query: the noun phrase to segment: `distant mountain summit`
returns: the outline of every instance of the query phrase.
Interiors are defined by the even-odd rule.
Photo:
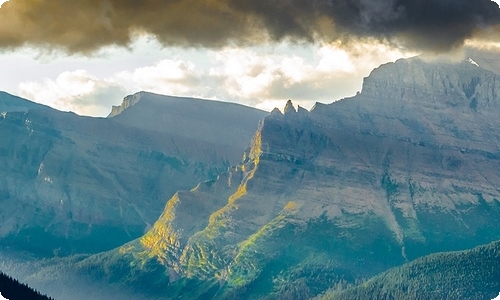
[[[498,50],[495,48],[486,49],[488,48],[478,49],[470,48],[465,51],[466,56],[472,59],[481,67],[491,71],[499,75],[500,75],[500,62],[498,59]]]
[[[210,144],[209,148],[218,148],[218,152],[225,151],[224,156],[228,158],[233,164],[237,164],[241,158],[242,150],[248,147],[251,137],[254,133],[259,120],[269,114],[257,109],[233,103],[226,102],[160,95],[144,92],[140,92],[126,97],[119,109],[114,108],[109,117],[117,123],[161,134],[173,135],[187,141],[192,140],[194,144],[186,145],[184,151],[190,151],[207,147],[195,144],[199,142]]]

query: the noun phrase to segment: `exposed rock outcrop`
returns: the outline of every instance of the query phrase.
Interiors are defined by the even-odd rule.
[[[108,118],[114,117],[120,114],[127,109],[132,106],[139,102],[144,94],[146,94],[144,92],[140,92],[133,95],[129,95],[124,98],[120,106],[112,106],[112,110],[108,116]]]

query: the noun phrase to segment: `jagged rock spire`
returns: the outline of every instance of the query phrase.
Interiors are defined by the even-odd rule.
[[[296,113],[297,112],[294,107],[291,100],[288,100],[285,106],[284,110],[284,114],[292,113]]]
[[[277,108],[274,108],[271,112],[270,114],[273,115],[282,115],[281,111]]]

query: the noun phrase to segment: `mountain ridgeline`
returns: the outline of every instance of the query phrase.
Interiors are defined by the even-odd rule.
[[[31,109],[38,109],[46,107],[45,106],[28,100],[0,91],[0,112],[3,113],[3,112],[16,111],[25,112]]]
[[[114,250],[77,260],[65,273],[124,286],[144,298],[185,299],[306,299],[320,295],[340,282],[352,283],[371,277],[390,268],[432,253],[468,249],[500,239],[500,228],[496,223],[500,216],[500,120],[500,77],[472,63],[430,63],[414,58],[383,65],[365,79],[362,92],[355,96],[328,105],[317,104],[310,112],[289,102],[282,113],[277,109],[261,121],[241,164],[189,190],[177,192],[167,203],[160,217],[143,236]],[[474,291],[491,293],[491,282],[486,282]],[[491,274],[498,274],[499,264],[495,264]],[[498,259],[498,250],[495,254],[484,259]],[[471,256],[472,260],[481,260],[480,256]]]
[[[198,182],[213,178],[241,160],[241,156],[265,112],[235,104],[195,99],[163,96],[142,92],[125,98],[135,98],[135,103],[113,118],[92,118],[59,111],[4,93],[0,95],[0,225],[0,244],[12,251],[28,251],[35,255],[51,257],[79,253],[94,253],[111,249],[142,235],[159,216],[167,200],[178,190],[189,189]],[[217,136],[228,136],[223,144]],[[148,118],[151,111],[156,112]]]

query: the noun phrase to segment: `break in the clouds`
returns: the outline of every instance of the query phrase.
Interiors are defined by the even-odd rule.
[[[70,110],[82,115],[105,116],[110,112],[111,105],[117,105],[125,95],[143,90],[162,94],[190,96],[242,103],[269,111],[276,107],[283,107],[287,99],[293,99],[295,103],[309,109],[316,101],[330,102],[352,95],[361,89],[361,79],[381,63],[410,55],[384,45],[360,45],[352,48],[349,52],[335,45],[327,45],[297,48],[291,52],[289,46],[265,49],[259,47],[249,48],[226,48],[216,51],[200,51],[198,61],[189,60],[193,54],[158,60],[155,64],[112,73],[105,76],[93,74],[83,70],[66,71],[52,78],[24,82],[19,85],[19,95],[64,111]]]
[[[253,45],[270,41],[341,42],[348,46],[358,39],[373,38],[416,50],[446,51],[462,44],[466,40],[477,36],[497,38],[500,21],[500,10],[497,4],[489,0],[285,0],[268,1],[264,0],[98,0],[92,1],[70,0],[12,0],[3,4],[0,10],[0,46],[6,48],[18,47],[26,44],[52,48],[61,48],[71,52],[90,52],[108,45],[129,45],[136,35],[145,33],[152,34],[165,45],[220,47],[230,45]]]

